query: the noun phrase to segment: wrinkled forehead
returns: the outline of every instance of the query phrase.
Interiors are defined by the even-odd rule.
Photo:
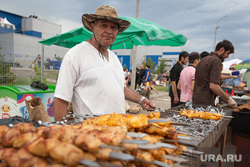
[[[109,20],[103,19],[99,19],[94,22],[101,24],[104,23],[106,23],[114,26],[118,26],[116,27],[120,26],[116,23]]]

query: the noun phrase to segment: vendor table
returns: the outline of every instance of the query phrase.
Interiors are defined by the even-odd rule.
[[[227,127],[229,124],[231,120],[232,119],[223,119],[217,126],[214,130],[213,133],[211,133],[203,140],[201,142],[197,140],[194,138],[190,140],[179,139],[181,143],[192,146],[195,150],[201,151],[204,152],[204,156],[205,155],[210,153],[212,149],[219,140],[221,136],[221,144],[220,153],[223,159],[224,159],[224,154],[226,142],[227,131]],[[160,117],[166,117],[170,115],[170,112],[167,111],[169,111],[178,113],[180,108],[180,106],[178,106],[176,107],[171,108],[160,115],[162,116]],[[202,162],[200,157],[196,157],[198,158],[193,158],[190,160],[197,163],[194,164],[190,166],[201,166]],[[232,109],[227,107],[222,108],[225,110],[226,110],[228,116],[231,116],[232,114]],[[220,161],[219,164],[220,167],[224,166],[223,165],[223,161]]]

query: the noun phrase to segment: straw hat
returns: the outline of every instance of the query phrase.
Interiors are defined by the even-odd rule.
[[[118,18],[118,14],[116,8],[108,5],[104,5],[97,8],[95,14],[83,14],[82,17],[82,22],[86,29],[87,29],[92,32],[92,30],[91,23],[99,19],[103,19],[111,21],[117,23],[119,26],[119,32],[117,33],[121,33],[122,32],[129,27],[130,23],[129,21]]]

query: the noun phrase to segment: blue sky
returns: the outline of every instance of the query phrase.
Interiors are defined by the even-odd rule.
[[[248,0],[195,0],[140,0],[139,13],[139,18],[149,20],[158,24],[167,29],[177,33],[182,34],[188,38],[188,41],[184,47],[184,50],[191,52],[195,51],[199,52],[206,51],[212,51],[214,46],[214,39],[216,22],[222,18],[222,20],[218,22],[218,26],[216,38],[216,42],[226,39],[230,40],[235,47],[235,53],[229,57],[229,59],[236,58],[243,60],[250,58],[250,1]],[[117,8],[119,16],[136,17],[136,0],[49,0],[38,1],[36,0],[24,0],[20,1],[14,0],[0,0],[0,9],[28,17],[30,15],[37,15],[42,19],[62,25],[62,31],[65,32],[82,26],[81,19],[82,14],[87,13],[94,13],[97,7],[103,5],[110,5]],[[226,15],[228,17],[223,18]]]

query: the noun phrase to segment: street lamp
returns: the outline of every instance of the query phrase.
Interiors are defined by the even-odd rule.
[[[218,21],[220,21],[226,17],[228,16],[226,15],[220,19],[216,22],[215,32],[214,43],[214,51],[215,49],[216,41],[216,37],[217,29],[220,27],[216,25],[220,22]]]

